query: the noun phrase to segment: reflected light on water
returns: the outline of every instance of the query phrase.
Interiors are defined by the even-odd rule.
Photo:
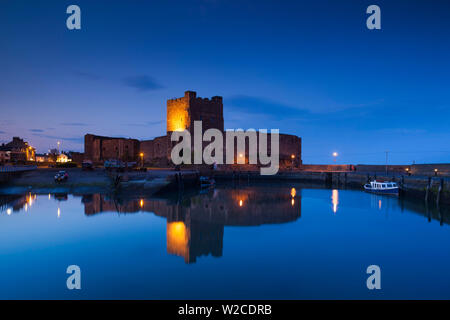
[[[9,207],[6,211],[7,215],[11,215],[12,211],[11,207],[10,209]]]
[[[57,211],[57,217],[60,218],[61,212],[60,213],[60,208],[58,208]]]
[[[186,257],[188,253],[188,242],[189,238],[188,236],[188,232],[184,223],[180,221],[178,222],[168,222],[167,225],[166,236],[167,234],[167,252],[176,255]]]
[[[339,202],[339,198],[338,191],[337,189],[333,189],[332,192],[332,198],[333,212],[336,213],[337,211],[338,206]]]
[[[381,210],[382,205],[382,201],[380,199],[378,203],[378,208]]]
[[[142,207],[143,209],[144,204],[144,200],[142,199],[141,199],[139,204],[141,209]]]
[[[291,205],[294,206],[295,202],[294,197],[291,201]]]

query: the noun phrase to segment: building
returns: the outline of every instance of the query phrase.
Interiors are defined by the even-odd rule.
[[[58,155],[57,158],[56,162],[61,163],[66,163],[71,161],[67,155],[63,153],[62,153]]]
[[[10,161],[10,154],[11,152],[3,146],[0,146],[0,163],[5,163]]]
[[[6,144],[2,144],[0,147],[0,162],[18,162],[35,161],[35,149],[22,139],[19,137],[13,137],[12,141]]]
[[[167,112],[166,133],[165,135],[149,140],[138,141],[134,139],[103,137],[90,134],[85,135],[85,159],[98,163],[110,159],[134,161],[141,163],[141,161],[148,165],[171,165],[171,149],[177,143],[170,140],[172,132],[187,130],[193,135],[194,121],[202,121],[202,130],[205,131],[209,129],[214,128],[224,132],[223,101],[222,97],[216,95],[210,99],[206,98],[197,97],[196,92],[190,91],[186,91],[183,97],[171,99],[167,100],[167,104],[166,108]],[[301,155],[301,138],[294,135],[280,134],[280,166],[298,166],[302,164]]]
[[[220,131],[224,131],[223,104],[222,97],[215,96],[210,99],[197,97],[196,92],[190,91],[186,91],[184,97],[167,100],[167,134],[168,134],[174,131],[182,131],[186,129],[192,133],[194,121],[202,121],[202,127],[204,131],[211,128],[219,129]]]
[[[125,161],[129,162],[138,160],[139,148],[139,141],[135,139],[117,138],[107,137],[88,134],[85,137],[85,146],[84,159],[93,161],[95,163],[102,163],[106,160],[113,159]]]

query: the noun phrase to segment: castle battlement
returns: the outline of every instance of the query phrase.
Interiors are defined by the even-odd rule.
[[[195,91],[186,91],[184,97],[171,99],[167,100],[167,132],[190,130],[193,126],[194,121],[202,121],[204,130],[211,128],[215,128],[223,131],[224,127],[223,112],[223,98],[219,96],[215,96],[210,99],[206,98],[198,97]]]

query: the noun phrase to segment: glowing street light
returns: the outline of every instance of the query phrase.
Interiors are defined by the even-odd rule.
[[[336,161],[338,154],[337,152],[333,152],[332,155],[334,159],[334,162],[336,162]]]
[[[294,188],[292,188],[290,194],[293,199],[296,195],[296,189]]]
[[[144,153],[141,152],[140,154],[141,160],[141,167],[143,167],[144,166],[144,162],[143,157],[144,159]]]

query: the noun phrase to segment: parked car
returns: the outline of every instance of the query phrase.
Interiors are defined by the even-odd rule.
[[[82,163],[82,170],[93,170],[93,162],[89,160],[84,160]]]
[[[55,176],[54,178],[56,182],[66,181],[68,178],[68,173],[65,171],[59,171]]]

